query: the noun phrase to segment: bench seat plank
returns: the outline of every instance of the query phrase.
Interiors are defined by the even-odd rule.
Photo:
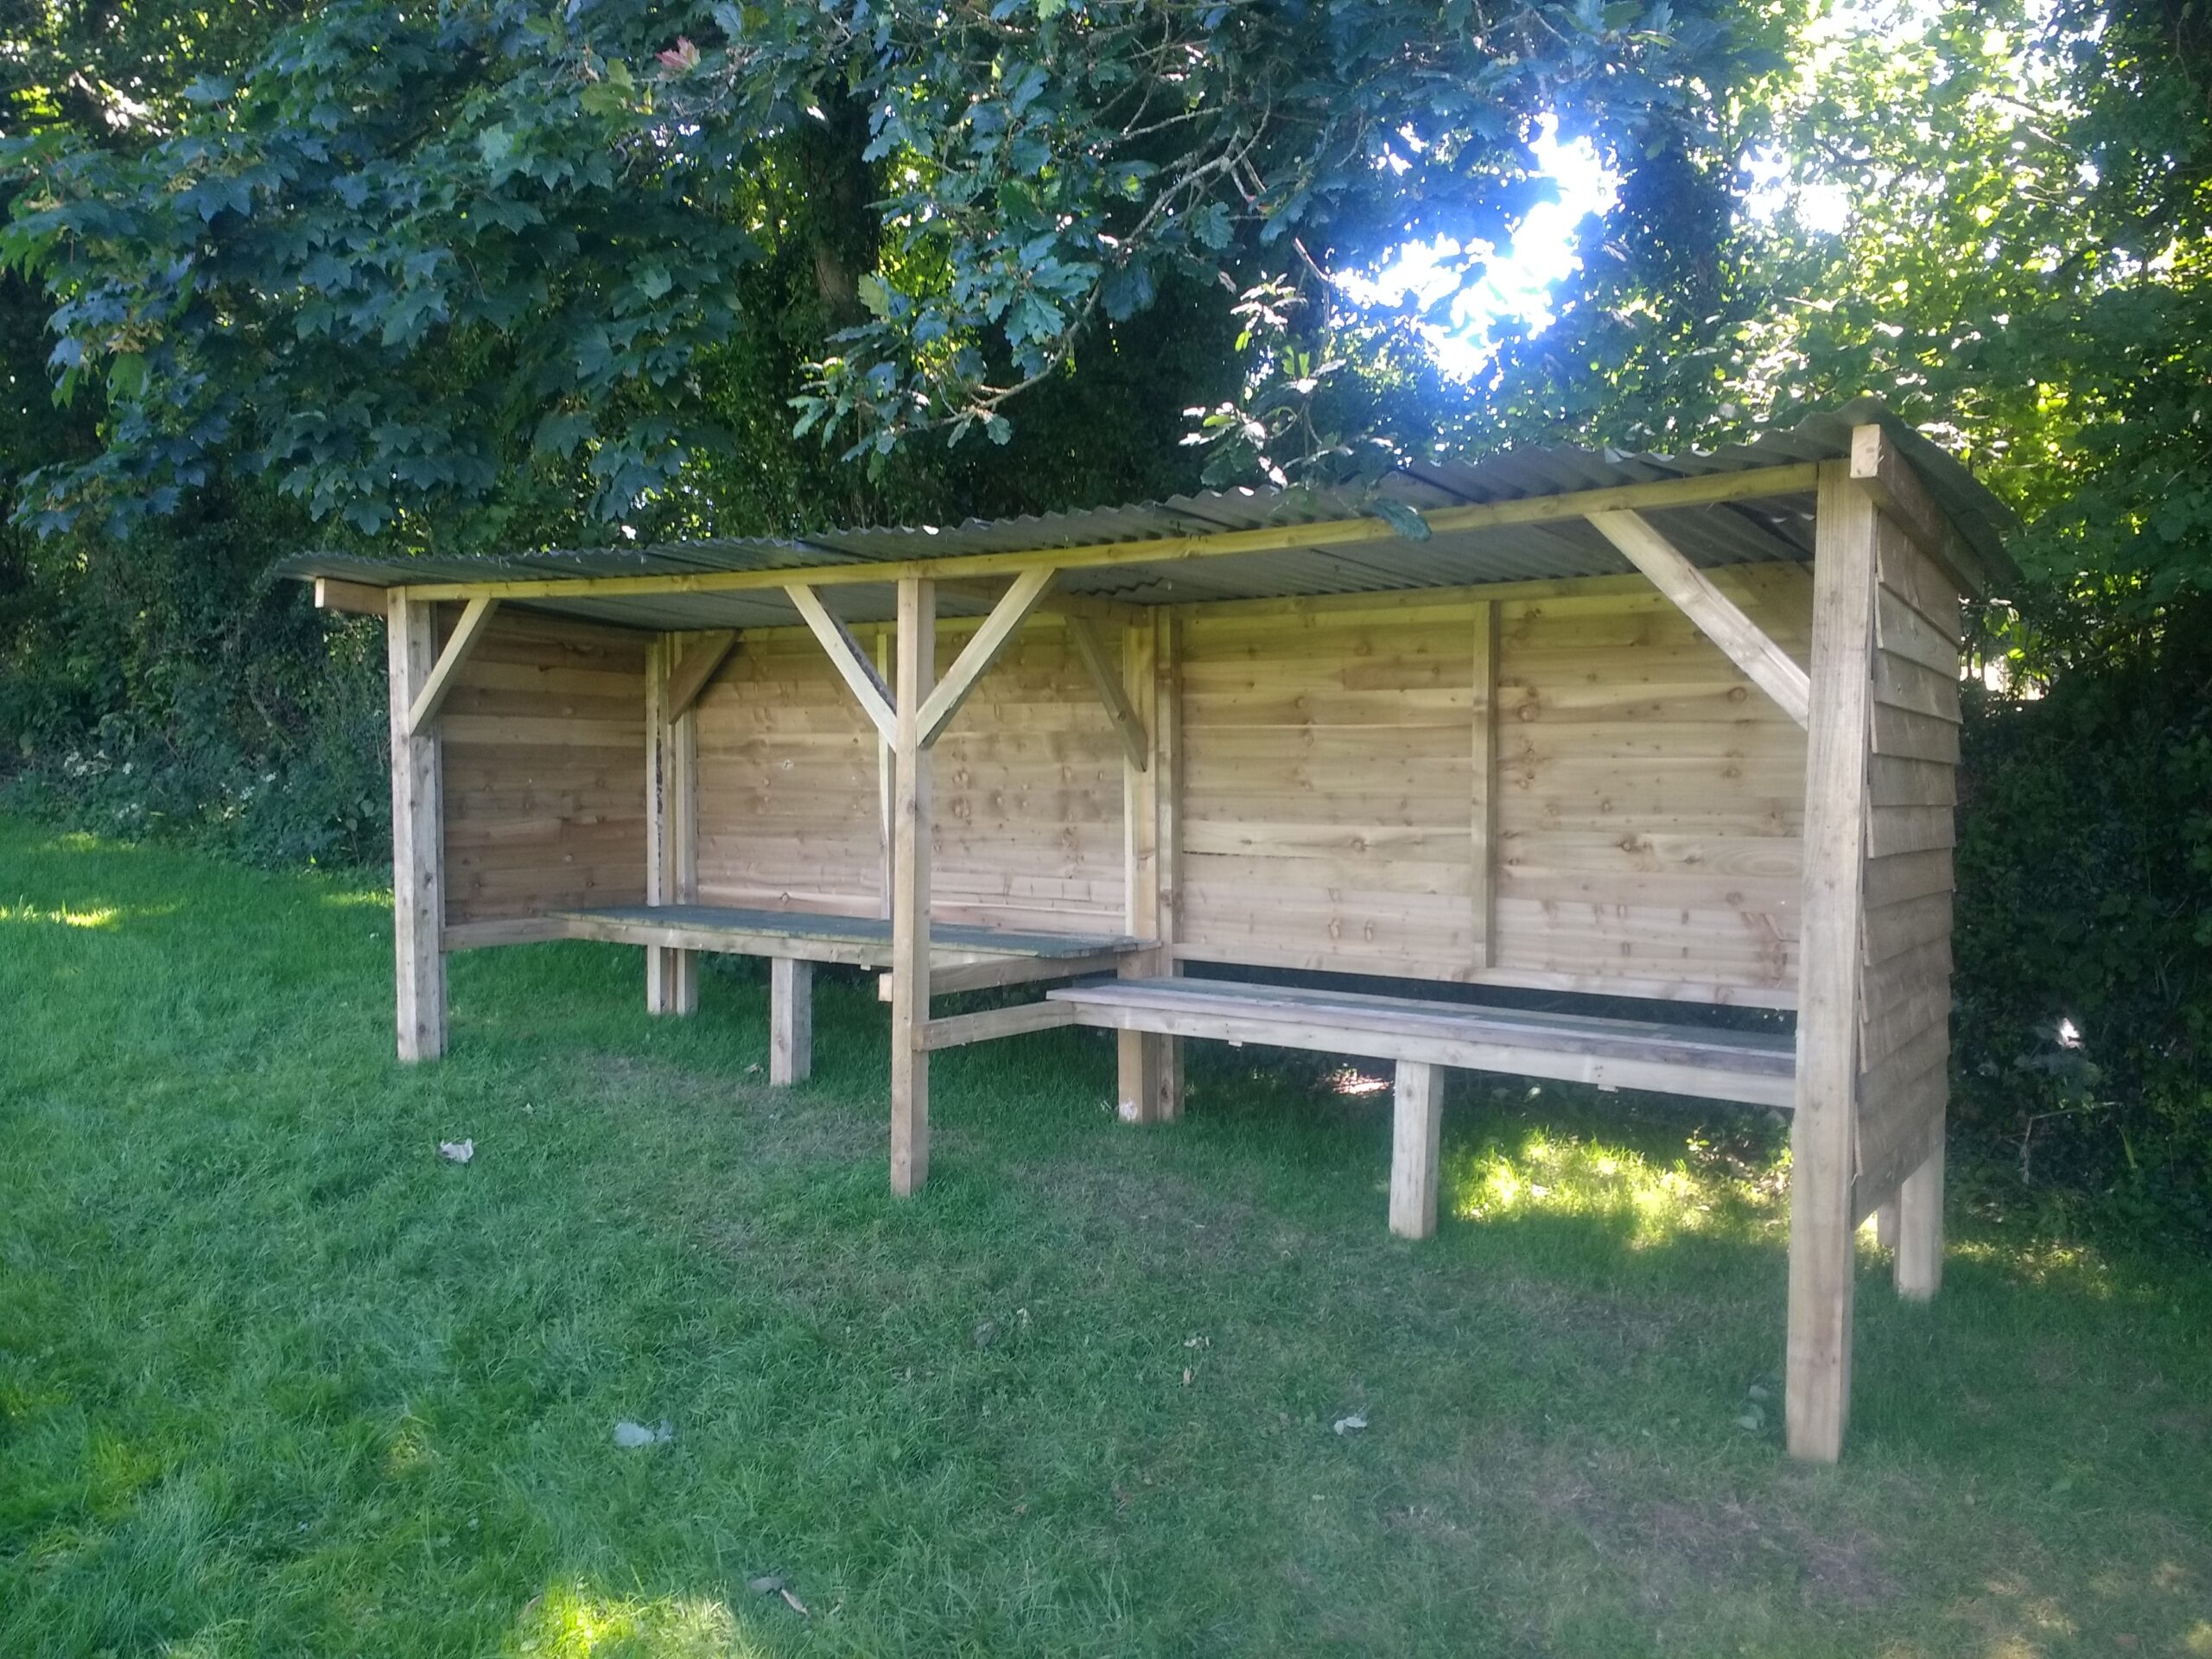
[[[571,937],[609,942],[882,968],[891,965],[891,925],[888,918],[696,905],[667,905],[577,908],[555,912]],[[1012,957],[1055,961],[1124,954],[1148,947],[1146,942],[1119,935],[1042,933],[959,925],[936,925],[930,930],[933,961],[938,967],[975,964]]]
[[[1744,1032],[1227,981],[1175,978],[1116,980],[1055,989],[1047,997],[1072,1006],[1077,1023],[1109,1028],[1306,1049],[1788,1108],[1794,1100],[1795,1039],[1786,1033]]]

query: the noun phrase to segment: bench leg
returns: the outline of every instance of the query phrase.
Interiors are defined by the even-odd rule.
[[[645,951],[647,972],[647,1012],[656,1015],[689,1015],[697,1011],[697,955],[694,951],[649,945]]]
[[[1943,1198],[1945,1157],[1942,1136],[1939,1130],[1932,1152],[1919,1167],[1905,1178],[1894,1206],[1897,1222],[1893,1268],[1897,1293],[1909,1300],[1925,1300],[1934,1297],[1941,1285],[1943,1250]]]
[[[1878,1207],[1873,1218],[1877,1245],[1884,1249],[1894,1251],[1897,1248],[1899,1221],[1897,1203],[1894,1200]]]
[[[1408,1238],[1427,1238],[1434,1234],[1437,1220],[1442,1092],[1440,1067],[1431,1064],[1399,1061],[1395,1073],[1393,1153],[1389,1191],[1389,1225],[1392,1234]]]
[[[1154,1123],[1178,1121],[1181,1115],[1181,1058],[1177,1039],[1165,1035],[1127,1031],[1117,1033],[1118,1112],[1123,1122]]]
[[[779,957],[771,959],[771,1017],[769,1080],[772,1085],[791,1085],[809,1077],[811,1067],[811,1020],[813,963],[807,961]]]

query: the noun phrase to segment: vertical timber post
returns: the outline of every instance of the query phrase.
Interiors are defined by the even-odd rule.
[[[1482,600],[1474,604],[1471,685],[1472,804],[1471,818],[1472,966],[1479,970],[1496,966],[1496,874],[1498,854],[1498,757],[1497,711],[1500,637],[1499,606],[1496,601]]]
[[[1851,1380],[1855,1223],[1853,1198],[1856,1142],[1865,851],[1871,720],[1877,508],[1868,492],[1850,479],[1847,461],[1821,467],[1817,499],[1803,862],[1796,1110],[1793,1117],[1785,1410],[1788,1450],[1801,1459],[1831,1463],[1839,1458],[1848,1417]]]
[[[1437,1222],[1443,1068],[1435,1065],[1400,1060],[1395,1066],[1392,1164],[1389,1184],[1389,1231],[1412,1240],[1433,1236]]]
[[[435,1058],[444,1052],[447,1039],[446,986],[442,935],[445,917],[440,744],[435,722],[418,734],[410,731],[410,711],[437,657],[434,607],[395,587],[387,596],[394,932],[396,967],[397,1058],[405,1063]]]
[[[813,963],[784,957],[771,961],[771,1014],[769,1082],[772,1085],[791,1085],[808,1079],[811,1068]]]
[[[664,634],[647,648],[648,843],[647,903],[655,906],[685,904],[696,899],[696,715],[692,709],[671,717],[670,688],[682,656],[683,636]],[[689,950],[649,945],[646,950],[648,1012],[657,1014],[688,1014],[696,1011],[697,995],[696,956]]]
[[[1941,1287],[1943,1255],[1943,1192],[1945,1174],[1945,1136],[1940,1112],[1930,1154],[1917,1168],[1905,1177],[1894,1207],[1896,1217],[1894,1281],[1897,1294],[1910,1300],[1932,1300]]]
[[[1135,938],[1161,938],[1160,785],[1155,618],[1148,615],[1122,629],[1122,679],[1124,693],[1146,734],[1147,764],[1141,768],[1125,756],[1123,766],[1125,931]],[[1124,1030],[1116,1035],[1118,1113],[1123,1122],[1143,1123],[1160,1122],[1168,1090],[1168,1038]],[[1140,977],[1166,971],[1172,952],[1155,950],[1122,956],[1118,967],[1122,977]]]
[[[930,750],[921,743],[920,708],[935,683],[935,584],[925,579],[903,578],[898,582],[893,847],[890,1057],[892,1093],[891,1166],[893,1192],[909,1196],[924,1185],[928,1172],[929,1056],[924,1046],[929,1016],[931,803]]]

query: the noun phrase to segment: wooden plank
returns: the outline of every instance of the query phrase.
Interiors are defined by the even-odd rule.
[[[1401,1059],[1395,1066],[1393,1101],[1393,1147],[1389,1183],[1389,1224],[1392,1234],[1411,1239],[1425,1239],[1434,1235],[1437,1221],[1443,1073],[1433,1065]]]
[[[1878,651],[1874,664],[1876,700],[1881,703],[1955,724],[1961,720],[1960,685],[1955,669],[1948,675],[1936,672],[1909,658],[1888,651]]]
[[[1149,697],[1136,696],[1151,741],[1147,773],[1154,821],[1153,915],[1149,937],[1160,942],[1153,957],[1159,973],[1171,977],[1179,972],[1173,948],[1182,929],[1185,834],[1183,737],[1185,716],[1185,612],[1160,607],[1153,615]],[[1180,1043],[1163,1035],[1153,1066],[1154,1117],[1164,1123],[1180,1121],[1184,1108],[1184,1065]]]
[[[1914,806],[1875,804],[1869,810],[1868,855],[1877,857],[1949,849],[1955,845],[1955,818],[1950,806]]]
[[[1901,1090],[1884,1103],[1881,1116],[1869,1119],[1859,1138],[1851,1207],[1856,1220],[1898,1198],[1905,1178],[1922,1166],[1942,1137],[1948,1076],[1940,1065],[1909,1081]]]
[[[1878,702],[1873,708],[1872,733],[1873,753],[1956,766],[1960,758],[1960,728],[1956,724]]]
[[[916,1193],[926,1180],[929,1154],[929,1062],[925,1043],[929,1014],[931,794],[930,748],[922,740],[921,711],[935,682],[936,597],[931,582],[906,576],[897,588],[896,671],[892,934],[891,1068],[891,1185],[895,1195]]]
[[[1141,771],[1149,764],[1150,739],[1123,689],[1121,674],[1108,658],[1097,629],[1088,618],[1070,618],[1066,631],[1093,688],[1112,722],[1130,765]]]
[[[1956,803],[1956,768],[1948,763],[1876,753],[1870,763],[1870,799],[1878,804],[1897,805],[1952,806]]]
[[[454,629],[429,673],[421,680],[405,716],[409,735],[421,734],[435,721],[461,668],[467,663],[497,613],[499,601],[479,598],[468,601]]]
[[[801,958],[778,957],[771,959],[769,1081],[772,1086],[785,1086],[803,1082],[811,1074],[813,963]]]
[[[1849,1409],[1853,1272],[1852,1197],[1858,1071],[1859,958],[1864,897],[1862,871],[1872,704],[1871,675],[1878,519],[1873,501],[1851,480],[1847,464],[1822,467],[1816,506],[1812,716],[1808,724],[1795,1115],[1792,1126],[1789,1318],[1785,1382],[1786,1439],[1792,1456],[1830,1463],[1840,1458]]]
[[[1955,681],[1960,671],[1961,655],[1959,645],[1944,635],[1916,609],[1886,590],[1879,590],[1877,600],[1877,639],[1881,650],[1901,657],[1939,676]]]
[[[418,598],[448,601],[489,594],[512,599],[746,591],[788,586],[1002,576],[1035,569],[1086,569],[1166,563],[1299,548],[1317,549],[1393,542],[1400,536],[1395,525],[1379,518],[1363,518],[1081,546],[1005,551],[893,562],[860,562],[787,570],[738,570],[609,577],[518,579],[502,582],[425,583],[412,590]],[[1802,493],[1815,487],[1816,463],[1789,464],[1433,510],[1424,514],[1433,534],[1560,522],[1608,511],[1689,506]]]
[[[1913,948],[1951,937],[1953,920],[1952,896],[1948,890],[1883,906],[1870,905],[1865,912],[1863,962],[1870,969]]]
[[[1781,983],[1609,971],[1579,971],[1504,963],[1493,969],[1471,969],[1462,962],[1432,959],[1405,951],[1357,958],[1338,951],[1274,947],[1227,940],[1185,938],[1173,948],[1176,962],[1231,968],[1255,968],[1313,972],[1349,971],[1377,977],[1583,995],[1632,996],[1651,1000],[1786,1010],[1796,1007],[1796,988],[1794,976]]]
[[[1058,572],[1046,567],[1022,571],[959,652],[943,679],[934,685],[918,715],[919,740],[924,748],[932,746],[1044,595]]]
[[[1716,1065],[1630,1059],[1564,1052],[1541,1041],[1510,1043],[1381,1031],[1363,1024],[1318,1024],[1308,1018],[1217,1007],[1118,1006],[1086,997],[1084,988],[1051,992],[1050,996],[1075,1001],[1080,1024],[1107,1029],[1148,1031],[1167,1035],[1285,1047],[1382,1059],[1400,1060],[1584,1084],[1601,1089],[1629,1088],[1785,1109],[1792,1103],[1791,1081]]]
[[[1867,859],[1865,872],[1865,903],[1872,909],[1953,892],[1955,882],[1952,852],[1947,848],[1916,852],[1901,853]]]
[[[1955,643],[1962,638],[1961,595],[1952,579],[1904,537],[1885,538],[1880,558],[1879,577],[1884,588],[1915,609],[1936,630]]]
[[[891,694],[876,672],[875,668],[844,623],[830,613],[811,588],[801,582],[786,585],[787,594],[823,648],[830,663],[858,701],[860,707],[886,741],[894,741],[895,721]]]
[[[1005,1007],[931,1020],[923,1030],[924,1045],[931,1052],[1037,1031],[1064,1027],[1077,1023],[1077,1010],[1065,1003],[1041,1000]]]
[[[1804,670],[1657,530],[1633,511],[1592,513],[1588,521],[1683,612],[1713,642],[1801,727],[1807,725],[1810,683]]]
[[[388,615],[387,588],[334,578],[320,577],[314,578],[313,589],[315,607],[384,618]]]
[[[442,938],[447,910],[443,865],[440,739],[434,728],[416,728],[410,716],[435,664],[434,607],[395,588],[387,595],[387,629],[397,1058],[411,1064],[442,1055],[447,1041],[446,977]]]
[[[488,921],[449,923],[442,930],[441,948],[448,954],[461,950],[561,939],[571,937],[565,919],[540,914]]]
[[[1499,609],[1494,601],[1481,601],[1474,607],[1471,710],[1472,798],[1469,855],[1474,966],[1492,967],[1497,961],[1496,905],[1501,853],[1497,714],[1501,648]]]
[[[1984,560],[1955,530],[1888,435],[1877,424],[1854,428],[1850,466],[1852,477],[1913,544],[1938,565],[1962,594],[1987,594],[1993,587],[1992,574]]]
[[[690,712],[724,666],[737,644],[738,635],[735,630],[715,630],[695,634],[669,679],[668,708],[671,718],[679,718]]]
[[[1058,958],[999,957],[957,965],[943,965],[941,957],[934,957],[930,987],[932,996],[1024,983],[1045,983],[1116,973],[1124,951],[1102,951],[1092,955]],[[892,996],[888,975],[878,979],[878,1000],[887,1003]]]

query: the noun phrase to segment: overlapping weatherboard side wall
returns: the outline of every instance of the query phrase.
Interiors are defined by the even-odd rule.
[[[528,918],[562,907],[642,903],[645,868],[645,664],[651,635],[509,608],[500,610],[464,666],[440,716],[445,858],[446,922],[449,928]],[[442,606],[438,632],[442,646],[460,608]]]
[[[1050,931],[1120,932],[1125,912],[1122,747],[1060,620],[1034,616],[980,683],[935,747],[931,912],[936,920]],[[703,904],[881,915],[887,889],[884,825],[887,779],[878,735],[810,633],[798,629],[750,632],[697,707],[698,895]],[[976,623],[949,620],[938,626],[938,663],[950,664]],[[857,632],[888,676],[891,656],[882,628],[870,624]]]
[[[1952,582],[1910,539],[1889,513],[1876,518],[1872,715],[1869,743],[1855,1164],[1857,1210],[1861,1216],[1890,1199],[1900,1181],[1941,1143],[1948,1087],[1955,788],[1960,719],[1960,595]]]
[[[1795,1003],[1805,734],[1649,583],[1626,576],[1554,584],[1540,593],[1408,594],[1191,607],[1184,620],[1179,954],[1191,959],[1785,1007]],[[1713,572],[1719,584],[1802,665],[1809,654],[1811,583],[1805,568],[1778,563]],[[1485,890],[1482,848],[1496,849]]]

